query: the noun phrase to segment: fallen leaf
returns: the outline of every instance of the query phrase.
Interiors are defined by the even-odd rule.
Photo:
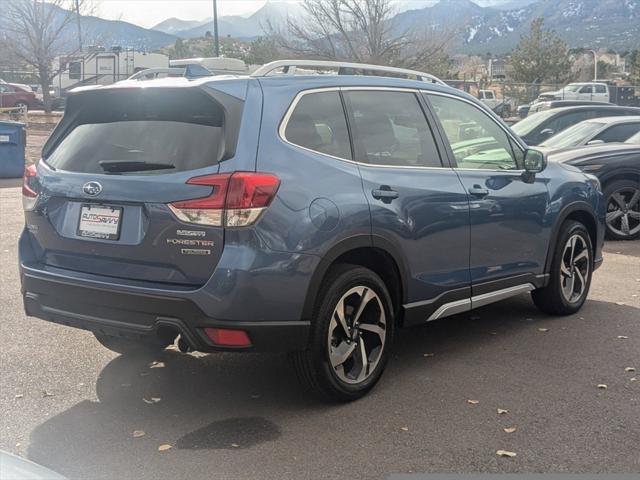
[[[16,394],[14,398],[16,399],[20,399],[24,397],[24,395],[22,394]]]
[[[152,397],[149,399],[143,398],[143,401],[148,404],[153,404],[157,403],[161,401],[161,398],[157,397]]]
[[[633,367],[626,367],[625,370],[625,372],[629,372],[632,373],[636,371],[637,370]]]
[[[538,328],[538,331],[541,332],[547,332],[550,330],[547,328]]]
[[[151,363],[150,368],[163,368],[165,367],[165,363],[163,362],[155,361]]]
[[[497,408],[497,413],[500,414],[507,414],[508,412],[508,410],[506,409]]]
[[[467,402],[468,404],[475,405],[479,403],[479,401],[477,400],[467,400]]]
[[[496,453],[496,455],[503,457],[510,457],[508,458],[516,457],[517,454],[514,452],[507,451],[503,450],[498,450]]]
[[[145,432],[142,430],[134,430],[132,434],[133,438],[139,438],[145,436]]]
[[[597,387],[599,389],[607,389],[607,385],[605,384],[598,384]]]
[[[235,443],[233,443],[232,442],[231,447],[235,448],[239,448],[239,445]]]
[[[620,335],[616,337],[619,339],[628,339],[629,337],[624,335]]]
[[[624,303],[626,302],[616,302],[615,301],[616,305],[621,306],[627,305]]]
[[[172,446],[168,444],[163,444],[158,447],[158,451],[166,451],[172,448]]]
[[[400,428],[402,431],[409,431],[409,428],[405,426],[404,426]]]
[[[422,355],[425,357],[433,357],[434,355],[434,353],[426,353]]]
[[[55,396],[55,394],[47,391],[45,391],[47,390],[43,391],[43,397],[50,397]]]
[[[632,377],[630,380],[630,382],[636,382],[637,380],[637,378],[636,377]]]
[[[513,433],[518,429],[515,427],[508,427],[503,429],[505,433]]]
[[[16,447],[20,447],[21,445],[21,443],[19,442],[15,444]]]

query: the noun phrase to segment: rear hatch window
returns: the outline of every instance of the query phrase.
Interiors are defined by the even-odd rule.
[[[198,89],[141,89],[97,92],[83,96],[82,105],[71,117],[51,146],[45,152],[45,162],[55,169],[73,172],[101,174],[153,174],[172,173],[200,168],[217,164],[232,145],[228,145],[224,136],[226,119],[224,107],[209,95]]]

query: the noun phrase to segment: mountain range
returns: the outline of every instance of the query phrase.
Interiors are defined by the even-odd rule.
[[[571,47],[606,48],[621,50],[640,47],[640,0],[428,0],[413,0],[403,3],[399,13],[392,20],[398,32],[427,27],[455,33],[454,48],[458,51],[468,53],[503,53],[512,49],[522,34],[527,31],[532,20],[538,17],[545,17],[545,25],[556,30]],[[219,34],[240,38],[252,38],[261,34],[269,21],[276,24],[289,17],[302,19],[305,13],[299,4],[274,1],[267,3],[250,17],[232,16],[219,19]],[[214,29],[211,19],[195,23],[174,18],[158,24],[154,29],[183,38],[199,37]]]

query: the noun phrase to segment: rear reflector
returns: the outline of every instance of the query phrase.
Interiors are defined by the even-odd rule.
[[[204,328],[205,332],[207,336],[215,345],[235,347],[246,347],[251,346],[251,342],[247,333],[242,330],[223,329],[215,328]]]
[[[211,175],[195,177],[186,182],[191,185],[211,186],[212,190],[208,196],[194,199],[175,202],[169,204],[169,208],[181,221],[204,225],[234,227],[241,227],[253,224],[270,204],[276,193],[280,183],[279,179],[275,175],[250,172],[236,172],[232,174]]]
[[[38,198],[37,174],[36,166],[32,164],[26,167],[24,171],[22,187],[22,191],[23,207],[25,211],[30,211],[35,207]]]

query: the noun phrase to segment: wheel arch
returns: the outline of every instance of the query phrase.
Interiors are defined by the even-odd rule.
[[[560,229],[563,223],[568,220],[574,220],[578,221],[584,225],[589,233],[593,248],[596,249],[598,240],[598,225],[597,216],[592,206],[585,202],[574,202],[566,207],[559,213],[552,231],[549,244],[547,248],[547,253],[545,265],[545,273],[550,273],[555,247],[560,233]]]
[[[621,180],[628,180],[635,175],[640,182],[640,169],[627,168],[623,168],[605,175],[601,180],[600,179],[603,191],[610,183]]]
[[[402,306],[406,298],[406,266],[398,250],[387,240],[380,238],[373,239],[368,235],[360,235],[343,240],[336,244],[325,254],[313,273],[307,292],[303,308],[303,318],[308,319],[312,318],[314,309],[317,303],[319,290],[324,279],[332,266],[342,263],[351,263],[368,268],[380,276],[387,287],[392,299],[397,314],[402,311]],[[399,314],[395,319],[399,321]]]

